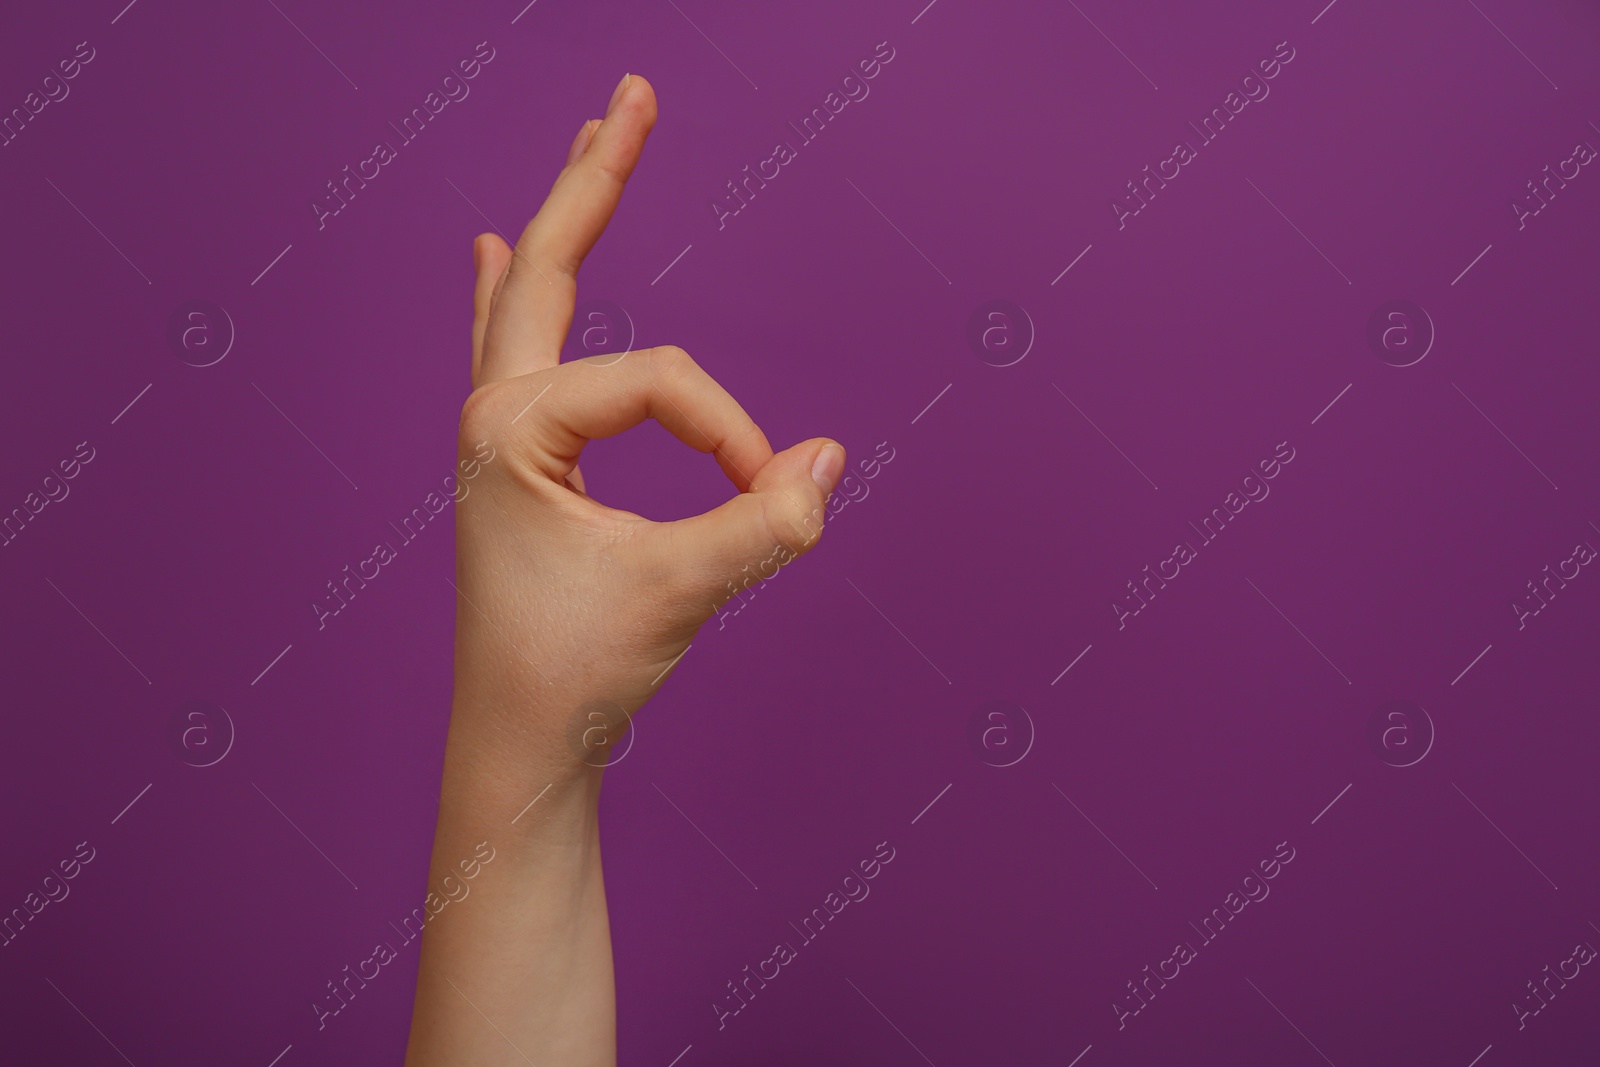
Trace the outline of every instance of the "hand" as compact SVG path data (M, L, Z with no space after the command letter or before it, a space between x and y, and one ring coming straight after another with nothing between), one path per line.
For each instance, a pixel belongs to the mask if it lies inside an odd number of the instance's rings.
M558 355L574 314L576 273L608 223L657 116L653 89L643 78L626 77L613 94L604 119L584 123L545 203L512 249L493 234L476 239L472 391L461 417L462 492L458 489L456 679L429 885L459 886L463 856L489 855L465 896L427 919L407 1063L412 1067L462 1063L615 1064L615 999L599 847L598 798L604 759L594 751L616 738L689 646L698 628L743 584L808 551L820 536L827 498L844 470L844 449L827 438L813 438L777 454L745 411L680 348L663 347L561 363ZM739 493L707 514L661 524L602 504L587 494L577 463L587 441L621 432L651 417L692 448L712 454Z
M486 440L494 451L458 511L458 539L458 698L492 710L497 746L515 737L522 757L560 769L584 762L571 743L594 725L583 708L604 707L618 729L651 695L702 625L760 565L790 561L817 543L826 501L846 462L843 447L825 438L810 439L775 455L762 432L735 400L678 347L660 347L560 364L560 351L574 314L576 272L610 219L657 116L653 90L643 78L628 76L615 90L605 118L584 123L546 202L512 250L493 233L477 238L472 392L461 420L461 455L471 458ZM709 513L676 522L656 523L600 503L586 493L577 462L587 441L621 432L651 417L689 446L712 454L739 494Z

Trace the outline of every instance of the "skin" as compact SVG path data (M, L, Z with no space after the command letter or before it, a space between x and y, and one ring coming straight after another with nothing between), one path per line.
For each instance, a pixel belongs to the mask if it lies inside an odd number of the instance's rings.
M561 363L559 354L574 314L577 271L610 220L657 117L655 94L645 79L631 74L615 89L604 118L584 123L543 206L512 248L492 233L476 238L472 383L460 425L461 485L457 521L455 681L416 995L407 1066L550 1064L577 1067L615 1064L615 991L601 860L598 807L606 753L684 653L697 631L764 562L798 557L818 542L826 499L844 470L844 449L828 438L812 438L777 454L745 411L680 348L661 347ZM691 448L713 455L737 494L708 513L664 524L603 505L588 494L577 463L586 441L619 433L649 418L657 421Z

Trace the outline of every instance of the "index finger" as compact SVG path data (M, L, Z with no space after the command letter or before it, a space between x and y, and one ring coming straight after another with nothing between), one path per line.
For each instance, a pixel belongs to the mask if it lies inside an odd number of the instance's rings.
M520 236L485 336L483 376L486 380L511 377L556 365L573 316L577 272L609 222L657 117L654 90L644 78L630 74L617 86L606 113L581 154L560 172L545 202Z
M650 418L695 450L711 454L738 491L749 491L754 476L774 455L765 435L733 397L679 347L667 346L640 351L637 358L617 363L601 363L602 356L576 360L495 388L505 398L496 402L495 423L513 428L521 452L557 484L570 475L588 441L616 435ZM515 411L507 424L503 414Z

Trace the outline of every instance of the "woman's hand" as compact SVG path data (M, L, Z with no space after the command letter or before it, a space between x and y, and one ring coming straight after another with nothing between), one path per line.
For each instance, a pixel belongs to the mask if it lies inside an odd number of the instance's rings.
M510 745L519 765L547 765L553 778L598 761L584 754L604 742L594 723L603 714L615 734L652 694L701 626L745 581L810 549L820 535L826 499L843 470L844 450L824 437L808 440L777 454L740 405L680 348L660 347L558 363L574 311L577 271L608 222L656 118L655 94L645 79L629 76L616 88L605 118L583 124L546 202L512 250L495 234L478 237L473 356L474 386L461 420L461 452L466 462L493 450L458 511L457 697L492 717L495 747ZM708 514L660 524L605 505L586 494L577 463L587 441L621 432L651 417L692 448L712 454L739 494Z
M633 75L616 87L604 118L584 123L545 203L511 250L497 235L482 235L474 244L473 390L462 413L460 439L465 494L458 501L456 675L408 1064L614 1064L615 1013L609 937L600 864L597 808L604 753L686 650L698 628L745 583L806 552L819 538L827 497L843 472L844 450L830 439L813 438L777 454L745 411L680 348L662 347L560 363L559 354L574 313L577 271L608 223L657 116L653 89ZM657 524L589 497L577 464L587 441L621 432L651 417L688 445L713 456L739 493L708 514ZM492 853L494 860L469 867L465 859ZM478 871L464 891L460 871Z

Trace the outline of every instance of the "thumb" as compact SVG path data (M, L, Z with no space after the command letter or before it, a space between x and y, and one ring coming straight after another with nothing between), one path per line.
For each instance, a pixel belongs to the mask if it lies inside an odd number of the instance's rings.
M842 444L827 438L813 438L776 454L752 476L750 490L702 515L662 525L659 550L666 553L665 566L706 599L720 605L748 583L773 576L779 567L812 549L821 537L828 498L843 475L846 457Z

